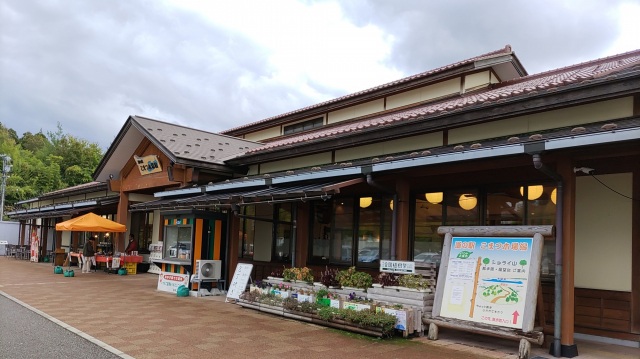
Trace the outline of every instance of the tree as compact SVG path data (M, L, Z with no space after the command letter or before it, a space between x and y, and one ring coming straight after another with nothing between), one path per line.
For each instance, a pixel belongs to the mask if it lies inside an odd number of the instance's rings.
M41 131L37 133L25 132L20 139L14 130L6 127L0 123L0 154L9 155L12 159L13 168L7 181L7 187L5 193L5 213L12 211L16 202L36 197L42 194L60 189L85 183L92 181L92 175L102 157L102 153L98 145L72 136L64 133L60 124L58 123L56 132L45 135Z

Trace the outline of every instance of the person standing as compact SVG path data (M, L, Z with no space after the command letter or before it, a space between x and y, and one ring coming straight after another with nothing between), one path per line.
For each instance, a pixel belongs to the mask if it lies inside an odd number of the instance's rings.
M129 238L129 242L127 248L125 249L125 253L128 254L132 254L131 252L137 251L138 250L138 246L133 234L130 234Z
M85 243L83 249L83 262L82 273L90 273L92 263L94 258L95 252L94 246L93 237L89 237L87 241Z

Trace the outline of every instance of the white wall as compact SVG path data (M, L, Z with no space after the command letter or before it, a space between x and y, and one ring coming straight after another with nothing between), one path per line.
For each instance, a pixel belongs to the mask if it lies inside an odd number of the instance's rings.
M632 200L630 199L632 192L632 173L627 173L607 175L594 175L608 187L630 198L625 198L606 187L591 176L581 176L576 179L575 228L576 241L575 246L575 287L584 288L623 291L631 292L632 238Z

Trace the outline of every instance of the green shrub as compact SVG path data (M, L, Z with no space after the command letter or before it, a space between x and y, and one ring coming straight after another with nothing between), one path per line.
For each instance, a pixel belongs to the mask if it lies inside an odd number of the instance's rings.
M372 276L365 272L360 272L355 269L355 267L350 267L349 269L340 271L338 273L337 278L339 282L342 287L348 287L361 288L366 291L367 288L371 287L373 281Z

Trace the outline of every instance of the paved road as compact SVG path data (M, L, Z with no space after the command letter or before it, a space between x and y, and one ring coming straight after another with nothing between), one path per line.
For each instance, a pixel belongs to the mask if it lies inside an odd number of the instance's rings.
M81 359L91 358L100 359L119 359L120 357L108 351L32 311L0 295L0 358L7 359L56 358Z

